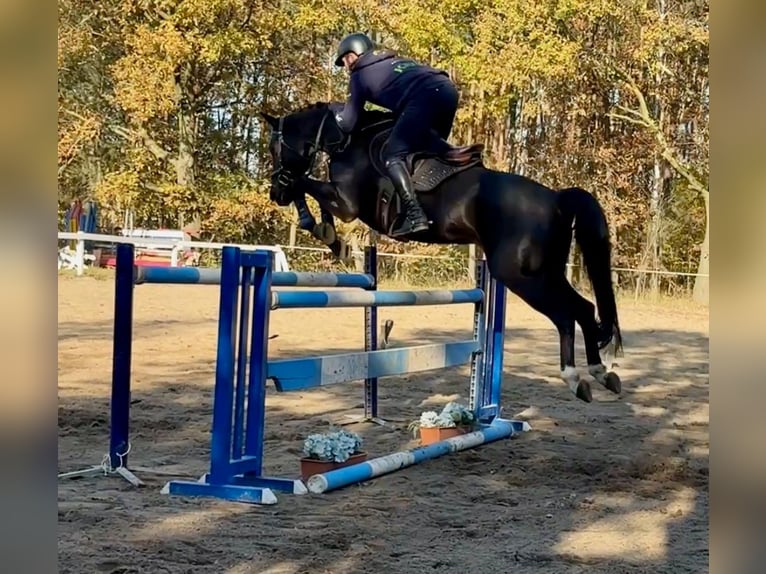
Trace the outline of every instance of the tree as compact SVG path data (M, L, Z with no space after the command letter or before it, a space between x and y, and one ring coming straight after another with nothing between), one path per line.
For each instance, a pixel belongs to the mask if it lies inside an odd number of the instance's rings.
M332 64L339 39L350 31L367 30L382 45L446 70L459 86L460 105L451 138L454 143L485 143L487 165L528 175L552 187L580 186L594 193L605 207L613 236L615 264L626 267L677 269L699 259L699 272L706 273L709 257L708 149L708 3L689 0L458 0L446 3L433 0L207 0L60 0L59 11L59 196L62 203L84 194L97 195L104 213L115 217L130 208L138 225L180 225L184 218L200 217L205 234L223 240L264 242L278 237L283 213L267 197L270 158L267 135L257 115L263 109L279 115L316 100L344 100L348 89L347 74ZM684 287L677 279L655 276L655 287ZM707 277L695 282L695 298L706 300ZM400 249L420 249L410 243Z

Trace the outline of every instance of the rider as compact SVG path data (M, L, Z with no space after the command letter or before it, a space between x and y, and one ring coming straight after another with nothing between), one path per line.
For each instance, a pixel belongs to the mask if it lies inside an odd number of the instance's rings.
M350 73L350 96L343 109L336 114L337 123L344 132L349 133L353 130L366 101L392 111L396 119L386 150L385 160L389 175L406 209L407 218L398 229L393 230L391 234L397 236L427 230L428 220L417 198L405 160L408 153L434 148L441 141L445 152L449 147L446 141L451 131L458 104L458 92L447 73L396 55L389 51L376 51L370 37L361 33L347 35L340 43L336 55L335 66L344 66ZM434 131L441 140L434 137Z

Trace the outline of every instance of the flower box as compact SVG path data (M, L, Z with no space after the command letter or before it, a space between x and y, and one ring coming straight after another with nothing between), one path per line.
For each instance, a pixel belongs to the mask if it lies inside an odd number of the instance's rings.
M472 432L476 423L474 413L466 407L457 403L451 402L444 407L441 413L430 411L423 412L418 420L412 422L409 427L415 436L420 435L420 442L423 446Z
M367 459L367 453L361 450L362 440L358 434L341 429L322 434L312 434L305 439L303 449L304 457L300 458L301 477L305 482L311 476L362 462Z
M367 459L367 452L360 452L350 456L346 461L340 462L321 460L314 458L305 457L300 459L301 473L301 479L305 482L310 477L316 474L319 474L363 462Z
M431 444L468 433L472 430L467 427L456 427L421 427L419 430L420 438L420 442L423 446Z

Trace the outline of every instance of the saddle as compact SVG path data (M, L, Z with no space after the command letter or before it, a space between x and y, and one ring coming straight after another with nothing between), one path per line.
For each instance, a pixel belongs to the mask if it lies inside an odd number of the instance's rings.
M474 166L482 165L483 144L474 144L466 146L453 146L443 140L438 140L440 151L432 150L422 150L408 154L405 160L416 194L423 194L432 192L441 184L452 177ZM383 157L386 146L389 140L392 128L388 127L372 137L369 146L370 159L375 168L389 183L378 190L377 204L378 208L377 218L383 230L390 232L404 215L399 197L390 181Z

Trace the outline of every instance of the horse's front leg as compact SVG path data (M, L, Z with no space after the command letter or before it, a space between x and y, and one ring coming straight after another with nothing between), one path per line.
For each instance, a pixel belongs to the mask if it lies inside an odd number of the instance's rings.
M298 224L300 229L311 232L314 237L322 241L328 245L332 244L336 238L333 215L323 208L320 208L321 214L321 223L318 224L314 216L309 209L306 199L305 194L301 194L295 198L293 202L297 210L299 219Z
M338 240L335 225L334 216L328 211L323 208L320 208L321 222L315 226L312 232L314 236L331 248Z
M299 214L299 228L312 232L312 236L324 243L336 257L341 257L345 244L338 238L332 213L320 205L320 211L321 223L317 224L307 205L305 193L315 197L327 191L324 187L332 184L306 178L304 178L297 183L303 188L309 188L294 201Z
M299 228L308 231L313 232L313 231L317 224L315 219L308 206L306 201L305 194L301 194L295 198L293 202L297 210L299 218L298 224Z

